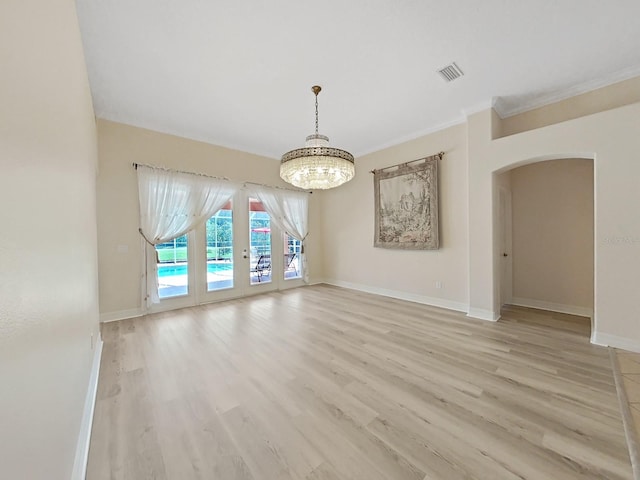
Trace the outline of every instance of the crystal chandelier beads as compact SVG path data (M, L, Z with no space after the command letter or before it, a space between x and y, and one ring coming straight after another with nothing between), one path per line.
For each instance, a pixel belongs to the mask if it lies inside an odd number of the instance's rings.
M312 89L316 97L316 133L307 137L305 147L289 151L282 156L280 170L281 178L292 185L305 189L328 189L337 187L351 180L355 176L354 157L349 152L336 148L330 147L328 137L318 134L318 108L317 95L321 91L321 87L315 85Z

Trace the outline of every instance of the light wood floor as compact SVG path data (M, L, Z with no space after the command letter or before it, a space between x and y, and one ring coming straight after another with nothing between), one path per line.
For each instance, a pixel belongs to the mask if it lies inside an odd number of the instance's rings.
M635 353L622 351L618 351L617 356L620 370L622 375L627 398L629 402L630 410L636 431L640 433L640 353Z
M318 285L112 323L103 325L104 348L87 475L88 480L113 479L252 479L365 480L442 479L632 479L632 473L607 349L589 345L588 328L581 318L511 307L499 323L476 321L462 314L340 288Z

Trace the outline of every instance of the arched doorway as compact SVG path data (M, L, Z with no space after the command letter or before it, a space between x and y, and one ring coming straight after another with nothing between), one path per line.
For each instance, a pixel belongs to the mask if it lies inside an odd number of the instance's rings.
M594 171L592 159L576 158L559 158L551 160L547 159L520 163L494 175L494 243L495 273L498 278L499 305L508 304L588 317L593 321L594 299Z

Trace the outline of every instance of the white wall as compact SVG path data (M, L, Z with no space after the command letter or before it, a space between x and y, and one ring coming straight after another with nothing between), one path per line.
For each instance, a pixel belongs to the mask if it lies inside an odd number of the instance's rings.
M6 0L0 3L0 221L2 231L0 243L0 477L8 479L67 479L71 476L94 353L91 347L91 335L98 337L97 262L95 196L96 142L95 125L74 2L58 0Z
M141 264L141 238L138 232L139 223L137 179L133 162L154 165L223 177L240 182L247 181L276 186L287 186L279 177L279 160L268 158L205 143L99 119L98 124L99 163L98 190L98 229L100 292L100 312L104 319L123 318L142 313L140 286ZM309 200L310 232L305 245L312 282L322 276L322 253L319 246L320 228L318 212L321 194L314 193ZM126 246L126 252L119 251L117 246Z
M564 159L527 165L510 171L512 197L513 267L513 303L524 305L542 305L568 312L582 313L593 311L593 256L594 252L593 183L593 161L581 159Z
M325 278L327 282L456 309L465 311L468 303L467 284L467 146L465 125L458 125L436 133L383 150L356 159L356 175L354 180L339 188L324 192L322 199L323 245L325 260ZM374 186L372 170L418 159L444 150L445 155L440 162L440 249L433 251L409 251L374 248ZM436 281L442 282L442 289L436 288Z

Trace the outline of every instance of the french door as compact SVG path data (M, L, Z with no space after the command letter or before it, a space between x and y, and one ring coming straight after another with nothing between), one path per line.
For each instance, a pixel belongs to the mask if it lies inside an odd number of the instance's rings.
M150 252L156 256L160 303L152 306L150 311L161 311L245 296L303 285L303 275L299 241L285 234L274 224L258 199L249 197L244 190L239 190L223 208L201 226L184 236L158 246Z

